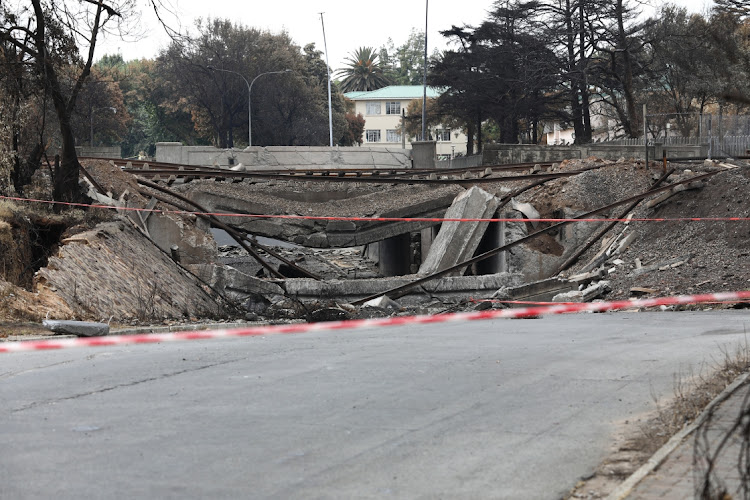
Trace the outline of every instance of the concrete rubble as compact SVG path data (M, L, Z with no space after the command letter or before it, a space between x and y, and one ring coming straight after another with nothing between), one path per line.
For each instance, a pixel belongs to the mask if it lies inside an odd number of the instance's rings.
M58 334L69 334L81 337L85 337L104 336L109 334L109 325L105 323L65 320L48 320L46 319L42 322L44 327Z

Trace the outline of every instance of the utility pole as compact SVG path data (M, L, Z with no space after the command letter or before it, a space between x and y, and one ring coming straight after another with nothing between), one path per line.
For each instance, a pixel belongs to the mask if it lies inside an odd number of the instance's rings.
M426 141L426 101L427 95L426 91L427 75L427 39L428 19L428 0L425 0L425 34L424 57L423 93L422 114L422 128L421 133L422 137L422 141Z
M330 68L328 56L327 45L325 31L324 21L323 16L324 12L321 12L320 15L323 33L325 54L326 54L326 62L328 77L328 100L329 122L329 131L330 147L333 148L332 116L331 95L331 81Z

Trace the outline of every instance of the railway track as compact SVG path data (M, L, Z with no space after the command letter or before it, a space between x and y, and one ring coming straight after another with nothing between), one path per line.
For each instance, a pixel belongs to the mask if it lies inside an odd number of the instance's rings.
M487 165L472 167L449 169L370 168L316 168L294 169L236 169L202 166L188 166L178 164L137 160L125 160L87 157L81 159L109 161L124 171L155 182L163 182L170 185L178 181L184 183L194 180L202 180L211 179L222 182L241 182L249 180L274 180L316 182L343 182L403 184L426 184L441 185L450 184L469 185L524 181L543 181L563 177L574 176L589 170L607 165L598 165L581 169L550 172L551 162ZM705 160L697 157L692 158L667 158L667 161L691 162Z
M171 184L180 178L184 182L200 179L241 182L246 179L263 180L285 180L323 182L348 182L404 184L469 184L506 182L549 179L572 176L600 166L584 169L561 172L544 172L551 167L552 163L527 163L504 165L497 165L452 169L339 169L317 168L313 169L235 170L214 167L190 166L166 163L128 160L115 160L107 159L124 171L154 181L161 181ZM101 160L103 158L81 158Z
M293 177L301 176L348 177L378 176L385 177L413 177L426 176L433 173L444 176L449 175L459 175L468 172L504 172L528 170L538 165L544 168L549 168L553 162L511 164L448 169L415 169L371 168L363 169L339 168L274 169L250 169L234 170L225 168L202 166L189 166L169 163L132 160L116 160L101 158L84 157L80 159L107 160L126 171L159 170L159 171L172 170L177 175L189 171L232 173L243 173L259 175L281 175Z

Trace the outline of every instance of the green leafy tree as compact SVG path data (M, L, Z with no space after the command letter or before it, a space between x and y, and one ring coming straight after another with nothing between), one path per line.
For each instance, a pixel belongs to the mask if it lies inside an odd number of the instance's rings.
M361 113L347 112L345 116L348 125L343 135L337 143L341 146L360 146L363 142L363 137L365 126L365 120Z
M379 49L379 56L386 75L395 85L422 85L424 76L424 53L425 39L424 32L412 28L409 36L405 43L398 47L394 46L393 40L389 38L388 43ZM436 48L428 59L428 63L438 60L440 53Z
M342 78L340 85L342 92L361 91L368 91L375 90L392 84L384 72L384 69L379 60L379 56L372 47L361 47L349 55L347 60L348 64L346 67L338 70L337 75Z
M410 101L406 109L404 119L405 130L406 136L421 140L422 117L422 99L415 99ZM426 140L433 140L432 134L432 130L446 124L451 119L442 114L442 110L438 106L436 99L428 98L425 110L426 120L425 124L426 134Z
M118 83L123 93L125 105L132 118L127 131L122 141L122 151L124 157L135 157L140 155L155 156L156 142L165 141L182 141L188 144L196 144L196 135L192 126L190 114L180 110L172 111L167 104L170 100L166 85L158 77L155 60L141 59L126 62L113 68L111 74Z
M197 138L223 148L234 147L235 141L246 144L248 133L248 97L252 98L252 121L253 145L328 145L327 71L313 45L307 45L304 54L286 33L274 34L223 20L209 20L197 23L197 35L185 43L173 42L157 59L157 74L169 96L164 105L172 113L189 113ZM332 97L335 136L342 134L347 125L344 119L345 108L340 93ZM248 87L252 82L252 93L250 97Z
M535 1L497 4L489 18L478 27L453 28L442 33L458 44L459 49L445 52L440 60L434 64L428 77L428 83L433 86L446 88L439 101L445 113L463 121L469 137L480 130L480 124L486 119L492 118L499 128L501 141L505 143L534 142L538 136L538 124L560 100L555 92L559 87L560 62L543 33L535 16L539 4Z

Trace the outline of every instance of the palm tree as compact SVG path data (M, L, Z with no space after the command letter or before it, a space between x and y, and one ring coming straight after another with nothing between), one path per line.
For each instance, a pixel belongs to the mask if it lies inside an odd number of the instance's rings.
M338 75L342 77L341 88L343 92L375 90L389 85L390 81L384 73L382 66L378 60L378 56L372 47L361 47L353 52L347 60L348 64L347 67L337 70Z

